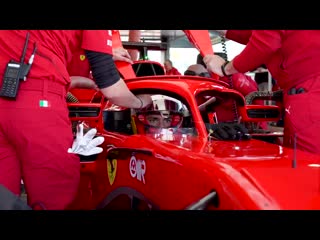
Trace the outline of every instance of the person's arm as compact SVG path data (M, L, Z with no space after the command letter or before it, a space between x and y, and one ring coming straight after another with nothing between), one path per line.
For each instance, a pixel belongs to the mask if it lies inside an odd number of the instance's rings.
M141 108L146 106L151 103L151 97L148 95L143 95L135 96L128 88L125 82L120 76L118 72L112 56L113 55L100 52L86 50L85 52L91 67L93 77L96 83L103 95L107 98L113 103L120 106L124 107L133 108Z
M233 59L232 64L228 67L229 63L226 67L227 75L228 73L228 68L232 73L232 67L238 71L243 73L254 70L264 64L269 62L270 58L281 48L282 42L282 35L284 34L284 30L253 30L250 40L242 52Z
M241 44L242 44L246 45L249 41L250 38L252 34L252 30L227 30L225 34L225 37L230 40L232 40Z
M250 40L246 46L240 54L235 57L232 61L226 63L224 59L216 55L209 54L204 57L204 61L208 68L208 70L220 76L231 75L239 72L244 73L251 71L259 67L263 64L269 61L272 56L281 46L281 37L283 33L283 30L253 30ZM224 70L224 73L221 71Z
M70 76L70 78L71 80L69 89L78 88L93 89L98 90L98 87L95 82L91 79L86 77L78 76Z
M141 30L129 30L129 42L138 42L136 43L140 42L141 38ZM139 51L135 49L129 49L129 51L128 51L131 57L131 59L133 59L135 61L139 59Z
M114 48L112 49L113 55L113 60L116 61L123 61L127 62L131 64L133 64L133 62L130 55L127 50L121 47L117 47L119 48Z

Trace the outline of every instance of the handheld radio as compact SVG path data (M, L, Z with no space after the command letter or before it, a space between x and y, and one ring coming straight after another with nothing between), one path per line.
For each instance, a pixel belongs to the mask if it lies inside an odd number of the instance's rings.
M17 62L13 60L10 60L6 67L5 73L4 74L2 86L0 92L0 96L14 99L16 98L19 87L20 80L22 80L26 81L26 77L30 70L34 57L36 50L36 45L34 42L34 49L32 54L27 64L24 63L25 56L27 49L29 38L29 31L27 34L25 43L20 62Z

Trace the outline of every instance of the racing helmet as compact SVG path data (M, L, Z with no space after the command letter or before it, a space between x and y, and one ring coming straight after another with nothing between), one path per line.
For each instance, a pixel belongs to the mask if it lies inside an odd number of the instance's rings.
M160 95L155 95L151 96L152 100L152 104L142 109L141 109L136 112L137 120L145 126L147 127L162 128L177 128L181 126L185 112L186 112L186 107L178 100L174 98L167 96L159 94Z

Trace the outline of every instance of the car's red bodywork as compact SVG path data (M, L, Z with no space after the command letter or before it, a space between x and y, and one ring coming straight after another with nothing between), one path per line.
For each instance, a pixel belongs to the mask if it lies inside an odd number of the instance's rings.
M104 151L96 157L81 159L81 182L78 195L70 209L158 209L169 210L202 209L222 210L229 209L320 209L320 156L314 155L253 138L249 140L229 141L222 141L211 139L198 106L209 96L217 96L222 104L226 99L234 99L237 103L238 113L244 122L276 121L280 115L271 115L274 117L249 117L248 110L280 112L278 106L268 106L246 105L244 97L240 93L229 88L227 84L219 80L192 76L147 76L126 79L129 89L135 93L164 94L181 100L188 108L191 115L192 134L174 134L174 139L166 140L145 133L131 110L117 107L111 104L97 92L91 90L73 91L81 103L69 103L71 121L84 121L91 127L97 127L99 135L105 136ZM106 117L121 114L122 118L117 127L105 125ZM81 109L89 110L95 113L91 116L83 115ZM124 132L122 127L126 126L131 132ZM276 133L269 133L277 138Z

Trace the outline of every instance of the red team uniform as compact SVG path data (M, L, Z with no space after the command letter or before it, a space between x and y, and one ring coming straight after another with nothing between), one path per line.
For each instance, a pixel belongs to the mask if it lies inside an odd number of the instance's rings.
M78 155L67 153L68 148L72 146L73 137L66 100L66 93L69 87L70 79L67 67L70 63L75 52L80 52L84 49L112 54L112 31L82 30L0 30L0 82L1 86L6 64L11 60L19 61L25 43L27 31L30 35L25 62L29 59L35 43L37 48L34 60L26 81L20 81L19 91L15 100L0 97L0 183L16 194L20 194L20 179L23 178L28 196L28 202L31 206L40 204L47 209L65 209L73 200L77 192L80 178L80 164Z
M284 95L283 103L285 108L284 127L284 145L291 147L294 145L294 136L296 135L296 144L299 149L320 154L320 136L319 132L320 110L320 106L318 103L320 100L320 69L318 65L320 61L320 30L255 30L251 31L241 30L228 30L226 36L227 38L246 44L246 48L237 56L234 58L233 65L240 72L246 72L256 68L262 64L266 65L272 76L283 91ZM247 60L252 58L252 62Z

